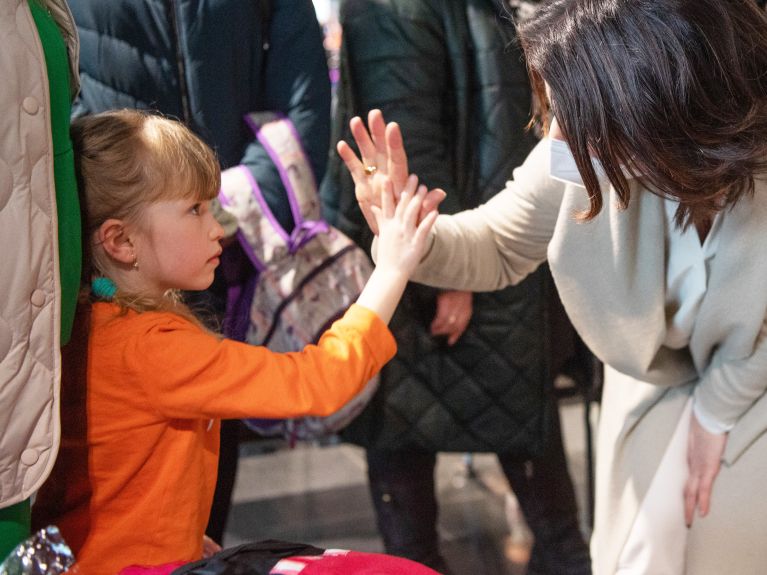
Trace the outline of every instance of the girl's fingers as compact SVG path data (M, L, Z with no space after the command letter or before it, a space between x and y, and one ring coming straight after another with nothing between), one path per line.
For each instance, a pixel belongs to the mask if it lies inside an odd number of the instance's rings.
M421 220L416 229L414 236L414 241L417 246L421 247L425 245L428 236L439 214L435 211L432 211Z
M417 220L423 200L426 194L427 190L426 186L421 185L406 207L403 217L404 222L409 229L414 229L417 224Z
M418 179L415 174L411 174L407 179L404 188L400 192L398 198L395 191L395 196L397 200L397 211L394 213L399 217L404 218L405 211L412 201L417 189ZM392 185L396 185L393 181Z
M375 205L371 205L368 209L369 209L371 213L376 225L376 230L371 225L371 229L377 236L377 229L379 229L381 224L384 217L381 208Z
M408 176L404 189L406 191L412 196L416 193L418 186L418 178L416 174L412 174Z

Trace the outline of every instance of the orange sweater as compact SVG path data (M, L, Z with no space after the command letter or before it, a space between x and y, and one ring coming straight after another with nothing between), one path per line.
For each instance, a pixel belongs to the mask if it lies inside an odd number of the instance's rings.
M330 414L342 406L395 354L396 345L388 329L373 312L355 305L323 335L317 346L309 346L301 352L278 354L264 348L216 338L176 315L157 312L118 314L117 306L99 302L92 308L87 366L87 390L83 396L87 410L87 449L77 449L76 440L64 439L54 483L60 484L41 491L40 505L48 511L47 521L55 521L75 551L81 575L113 575L129 564L157 564L198 559L216 481L220 418L262 417L271 418Z

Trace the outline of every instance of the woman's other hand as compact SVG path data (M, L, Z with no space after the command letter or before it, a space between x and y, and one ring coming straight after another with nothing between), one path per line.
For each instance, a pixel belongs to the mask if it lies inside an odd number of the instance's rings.
M430 328L432 336L447 336L447 343L450 347L457 342L467 328L471 319L473 311L473 292L461 291L441 291L437 297L435 316Z
M381 207L381 192L387 181L391 182L395 196L395 201L399 201L399 194L406 186L408 175L408 162L399 125L393 122L387 125L380 110L370 110L367 129L361 118L355 116L350 122L352 135L360 152L360 159L346 141L340 141L337 146L337 150L354 180L356 197L366 221L373 233L378 235L377 223L372 211L373 206ZM423 201L418 219L419 222L438 206L445 197L445 192L439 189L428 191Z
M693 412L688 443L688 458L689 475L684 489L685 509L685 520L688 527L692 524L696 507L700 517L705 517L709 513L711 496L714 481L720 469L722 456L726 445L728 435L725 433L717 434L704 430Z

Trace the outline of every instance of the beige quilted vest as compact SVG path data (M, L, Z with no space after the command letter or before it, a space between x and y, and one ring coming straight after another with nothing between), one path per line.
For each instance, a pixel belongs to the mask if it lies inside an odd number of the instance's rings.
M57 227L50 120L48 111L49 89L43 50L26 0L3 0L0 4L0 76L3 80L0 89L0 186L0 399L0 507L5 507L30 497L47 477L53 465L59 442L59 384L60 376L59 333L60 329ZM77 78L77 36L69 9L62 0L47 0L46 5L60 26L70 53L72 77ZM74 95L77 85L75 79L72 83Z

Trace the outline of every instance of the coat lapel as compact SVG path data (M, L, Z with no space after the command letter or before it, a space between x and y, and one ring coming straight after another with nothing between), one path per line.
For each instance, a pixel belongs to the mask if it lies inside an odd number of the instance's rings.
M767 265L763 265L765 248L757 239L767 236L767 181L757 181L754 196L741 199L733 208L722 213L723 218L718 250L713 261L707 288L692 335L690 345L694 360L700 371L710 364L715 353L721 360L734 360L746 358L752 350L763 322L752 319L767 317L767 299L764 295L764 290L767 285Z
M692 366L688 355L662 348L666 333L666 321L664 309L665 261L665 227L663 199L640 189L637 182L632 181L632 198L627 210L619 209L616 196L606 183L603 190L606 205L594 221L578 222L572 215L588 207L585 189L570 184L565 191L561 215L549 248L549 258L553 275L572 322L587 344L601 360L621 372L644 381L671 385L691 380Z

